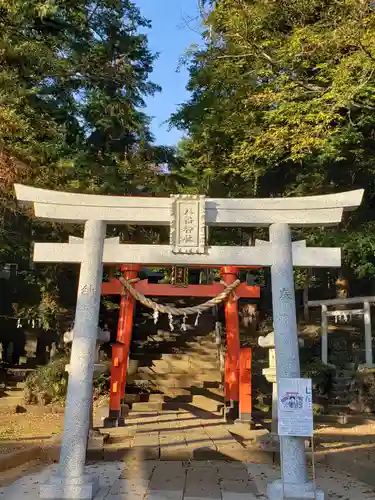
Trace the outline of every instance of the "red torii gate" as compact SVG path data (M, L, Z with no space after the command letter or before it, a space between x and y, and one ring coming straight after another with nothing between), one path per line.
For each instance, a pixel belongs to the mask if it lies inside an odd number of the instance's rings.
M117 341L112 348L112 362L110 396L109 415L105 422L106 426L119 426L124 425L124 415L122 411L122 401L125 395L127 367L133 324L133 317L135 301L129 291L125 290L119 279L112 279L111 281L102 283L102 295L121 295L117 335ZM237 412L240 396L240 371L239 367L240 357L239 319L237 298L260 298L260 286L250 286L242 282L236 289L234 294L230 294L224 303L226 328L227 352L225 363L225 379L224 398ZM240 267L227 266L219 268L224 284L216 282L208 285L189 285L182 287L169 284L149 284L147 279L131 284L136 290L146 296L197 297L214 297L224 291L227 286L237 280ZM125 280L136 279L141 265L121 265L121 271ZM253 266L243 267L250 270Z

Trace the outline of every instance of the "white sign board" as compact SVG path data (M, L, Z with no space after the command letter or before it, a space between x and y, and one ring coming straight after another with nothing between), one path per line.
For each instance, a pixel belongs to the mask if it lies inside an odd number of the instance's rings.
M313 420L312 397L312 383L311 379L295 378L281 378L278 382L278 434L281 436L292 436L305 437L313 435Z

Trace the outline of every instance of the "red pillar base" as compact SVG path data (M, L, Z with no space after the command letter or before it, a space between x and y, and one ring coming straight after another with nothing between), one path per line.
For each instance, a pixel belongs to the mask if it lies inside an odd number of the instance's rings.
M240 348L240 396L239 413L239 417L238 421L247 423L252 424L252 368L252 348Z
M122 386L122 377L124 361L124 351L123 344L117 342L117 343L112 346L112 357L111 378L110 399L109 412L108 417L104 418L103 424L105 428L117 427L125 425L125 421L122 417L122 394L121 390Z
M109 415L103 421L103 427L106 428L124 427L125 425L125 419L128 414L130 408L126 405L122 404L120 408L120 410L109 410Z
M224 418L227 423L233 423L237 421L238 421L239 413L239 402L237 401L232 400L228 402L224 408Z

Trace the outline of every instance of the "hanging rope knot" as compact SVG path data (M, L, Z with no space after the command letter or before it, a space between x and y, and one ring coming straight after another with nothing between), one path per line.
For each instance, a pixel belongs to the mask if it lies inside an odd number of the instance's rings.
M159 313L157 309L154 309L153 316L154 324L157 324L159 317Z
M171 331L174 331L173 316L170 312L168 315L169 325Z
M202 312L200 311L198 311L195 321L194 326L198 326L199 322L199 318L202 314Z
M186 330L187 332L187 327L186 323L187 319L187 314L185 313L183 317L183 320L181 325L180 330L185 332Z

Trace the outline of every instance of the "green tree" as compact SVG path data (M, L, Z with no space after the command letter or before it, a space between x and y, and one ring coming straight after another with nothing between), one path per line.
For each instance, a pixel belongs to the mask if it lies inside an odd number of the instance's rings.
M2 262L18 262L24 281L22 286L27 289L30 314L42 314L48 323L56 314L66 271L59 266L39 266L29 271L31 241L66 240L67 234L77 232L80 228L70 228L60 225L42 224L15 205L12 184L16 181L53 189L118 194L133 193L151 174L144 152L150 145L149 119L143 111L145 97L160 89L148 79L155 56L148 50L147 37L139 32L149 24L132 1L126 0L69 1L51 0L0 0L0 190L2 201L2 240L0 256Z
M190 73L189 89L193 95L172 118L172 123L188 132L191 159L200 175L211 179L212 189L225 185L228 195L271 196L322 194L361 187L366 188L366 201L357 213L346 220L341 233L315 231L307 235L311 241L338 243L343 246L346 262L360 275L375 275L374 258L375 242L373 217L375 185L375 113L375 7L373 2L352 0L280 0L220 0L212 2L204 22L203 46L188 53Z
M35 0L0 1L0 22L1 30L0 47L2 62L0 77L0 140L12 157L18 158L29 165L31 178L40 184L52 186L58 182L72 188L107 192L116 189L120 192L127 188L131 180L128 175L140 149L151 139L148 127L149 121L141 109L144 105L144 96L153 94L159 88L148 80L154 58L148 49L146 36L139 33L139 28L149 25L132 2L121 0L109 0L66 2Z

